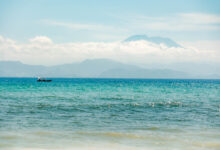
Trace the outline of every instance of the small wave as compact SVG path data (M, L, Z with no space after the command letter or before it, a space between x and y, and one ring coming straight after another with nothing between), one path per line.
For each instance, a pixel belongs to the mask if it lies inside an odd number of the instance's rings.
M139 138L145 138L143 136L132 134L122 133L110 132L106 132L108 133L103 133L103 135L113 137L129 138L136 138L134 139Z
M39 109L50 108L55 106L53 104L43 103L39 103L41 104L37 104L37 108Z
M116 101L123 101L121 100L129 101L133 101L134 99L123 97L102 97L98 99L105 100L110 101L108 100L113 101L115 100Z
M0 149L3 148L5 149L12 146L12 144L10 144L0 143Z
M118 138L122 138L137 139L142 139L146 137L140 135L128 133L114 132L99 132L101 133L95 132L78 132L76 133L81 135L96 136L100 136L109 137Z
M145 109L146 108L159 108L166 107L170 108L181 107L190 107L191 105L184 104L180 102L149 102L145 103L131 102L121 103L122 102L118 103L96 103L88 103L82 104L84 103L78 104L80 103L64 104L57 104L43 103L39 103L34 106L37 109L43 110L46 109L53 109L67 111L78 111L91 110L110 109L114 109L114 108L118 111L127 109L131 110L131 108ZM32 107L33 109L33 104Z
M4 136L0 136L0 139L5 140L13 140L19 138L16 136L10 135L6 135Z
M59 100L70 101L72 101L78 98L74 98L62 96L48 95L50 96L42 96L38 98L42 99L46 99Z
M195 142L193 145L198 147L207 148L220 148L220 143L218 142L201 142L203 143L199 142Z
M161 129L158 127L150 127L145 129L150 130L152 130L153 131Z
M38 131L33 133L34 135L43 136L48 136L54 134L53 132L45 131Z
M161 107L165 106L170 107L179 107L183 106L183 103L181 102L171 101L167 101L169 102L152 102L148 103L150 106L155 107Z

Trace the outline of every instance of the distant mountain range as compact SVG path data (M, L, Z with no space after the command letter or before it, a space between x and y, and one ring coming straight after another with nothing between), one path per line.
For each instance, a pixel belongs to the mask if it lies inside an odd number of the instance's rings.
M164 44L169 47L182 47L174 41L168 38L160 37L149 37L146 35L135 35L133 36L132 36L128 38L125 40L123 41L126 42L136 41L143 40L147 41L157 44Z
M90 60L90 59L84 61L80 63L67 64L48 67L44 66L36 65L30 65L24 64L20 62L14 61L0 61L0 77L39 77L37 76L44 77L77 77L100 78L186 78L190 77L186 73L179 71L164 69L146 69L142 68L132 65L125 64L115 61L107 59L96 59Z
M155 64L157 63L148 64L148 66L138 67L138 66L126 64L119 62L107 59L87 59L82 62L78 63L66 64L47 67L48 66L36 65L30 65L24 64L18 61L0 61L0 77L67 77L100 78L197 78L216 79L220 79L220 64L214 63L194 63L190 62L186 63L162 64L161 63ZM135 35L130 37L122 42L127 42L143 40L151 42L157 44L164 44L170 47L182 47L172 40L168 38L158 37L149 37L145 35Z

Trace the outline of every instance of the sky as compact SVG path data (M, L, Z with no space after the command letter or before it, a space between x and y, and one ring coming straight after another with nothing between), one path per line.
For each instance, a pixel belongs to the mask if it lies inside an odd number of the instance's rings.
M102 0L79 0L81 1L72 0L0 0L0 60L17 60L25 63L32 64L52 65L75 62L90 58L106 58L138 64L144 64L161 61L161 63L170 63L182 61L187 62L219 62L220 32L220 0L192 0L188 1L184 0L117 0L106 1ZM170 48L163 45L155 45L145 41L141 41L129 43L123 43L122 41L130 36L142 34L153 36L167 37L181 44L184 48Z

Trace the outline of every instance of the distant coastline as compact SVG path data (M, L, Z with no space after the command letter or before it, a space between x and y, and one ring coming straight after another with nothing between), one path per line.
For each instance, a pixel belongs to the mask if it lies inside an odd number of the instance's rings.
M177 71L172 69L149 69L141 67L134 65L126 64L119 62L107 59L92 59L90 60L86 60L80 63L66 64L54 66L30 65L24 64L20 62L16 61L0 61L0 77L33 77L68 78L123 78L127 79L131 78L144 79L220 79L220 74L202 74L198 75L191 73L181 71Z

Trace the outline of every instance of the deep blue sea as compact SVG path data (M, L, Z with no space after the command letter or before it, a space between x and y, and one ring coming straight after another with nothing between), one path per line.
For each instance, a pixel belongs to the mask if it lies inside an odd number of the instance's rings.
M82 79L60 78L52 78L53 82L36 82L36 78L0 78L0 149L3 150L91 150L191 150L220 150L220 80L191 80L169 79Z

